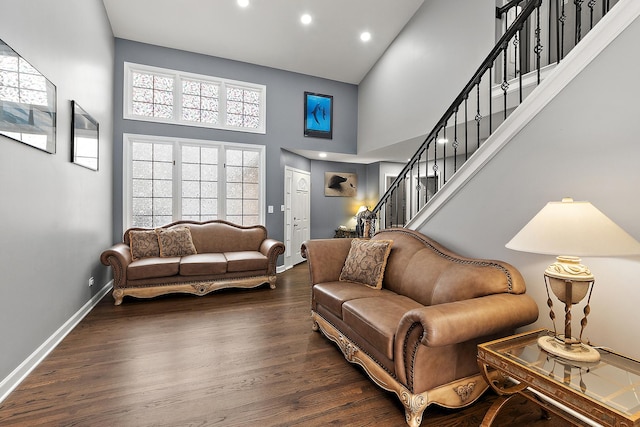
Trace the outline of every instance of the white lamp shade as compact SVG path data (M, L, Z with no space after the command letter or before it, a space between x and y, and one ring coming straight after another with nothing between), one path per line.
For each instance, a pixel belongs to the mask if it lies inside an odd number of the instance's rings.
M602 213L589 202L575 202L569 197L560 202L550 202L506 244L507 248L514 250L535 253L553 255L590 256L619 256L640 254L640 243Z

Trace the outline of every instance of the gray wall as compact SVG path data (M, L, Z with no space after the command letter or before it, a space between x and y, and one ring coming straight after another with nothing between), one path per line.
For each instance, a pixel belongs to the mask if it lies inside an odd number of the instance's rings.
M358 116L358 152L362 153L427 134L447 109L495 44L495 0L427 0L422 6L376 64L359 85Z
M266 145L266 206L274 205L274 214L266 214L266 224L270 236L280 240L284 240L284 214L279 208L284 202L284 166L287 159L294 159L291 152L283 155L282 149L309 149L352 154L356 152L357 110L358 86L265 67L120 39L116 39L115 45L114 174L114 194L113 205L114 227L113 241L122 240L122 134L127 133L167 136L262 145ZM123 119L123 62L130 62L266 85L267 89L267 134L258 134L176 125L169 125ZM305 90L334 96L334 120L333 139L304 138L303 133L303 95ZM291 161L304 165L300 169L309 170L300 159ZM325 215L341 217L340 212L329 212ZM312 221L315 212L319 212L312 202Z
M344 225L351 229L355 228L356 221L352 218L357 212L358 208L364 204L367 191L367 165L320 161L312 160L311 165L311 238L333 238L337 226ZM356 173L358 181L358 188L356 197L346 197L324 196L324 184L325 172Z
M523 274L527 283L527 292L535 298L540 310L540 318L534 326L551 328L542 274L546 266L554 261L553 257L510 251L503 246L548 202L569 196L577 200L588 200L634 237L640 241L640 201L638 197L640 145L638 141L638 96L640 92L640 55L631 55L640 39L640 17L629 27L517 134L501 152L419 230L464 255L502 259L514 264ZM637 278L640 267L640 256L617 258L590 258L582 260L596 276L588 325L583 336L597 344L611 347L634 358L640 358L640 341L636 325L640 289ZM574 308L574 330L582 313L582 305ZM555 301L555 312L559 319L563 318L563 306Z
M0 136L0 201L0 232L2 238L0 256L0 381L7 376L82 307L109 279L106 269L99 263L99 255L112 241L112 181L113 69L114 41L101 0L61 0L54 2L46 0L3 0L0 7L0 37L57 86L57 152L52 155ZM95 172L70 163L71 100L75 100L100 122L100 170ZM95 285L90 289L87 282L90 276L95 276Z

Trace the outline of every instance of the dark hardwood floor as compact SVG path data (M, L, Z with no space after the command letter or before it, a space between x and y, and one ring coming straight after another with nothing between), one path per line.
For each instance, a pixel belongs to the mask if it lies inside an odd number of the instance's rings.
M114 306L110 293L94 309L0 406L0 426L9 426L370 426L405 426L403 408L396 396L375 386L357 366L347 363L335 345L311 329L307 266L303 264L279 275L277 289L227 290L200 297L178 295L146 300L126 298L121 306ZM462 410L447 410L432 405L425 412L423 426L478 426L496 395L488 391L477 403ZM543 420L537 406L523 398L510 402L498 416L494 426L564 426L562 419Z

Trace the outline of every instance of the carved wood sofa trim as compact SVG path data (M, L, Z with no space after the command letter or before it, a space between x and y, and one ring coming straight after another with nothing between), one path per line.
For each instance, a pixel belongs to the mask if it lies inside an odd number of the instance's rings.
M125 296L131 296L139 298L151 298L172 293L186 293L199 296L203 296L217 290L228 288L242 288L247 289L256 287L268 283L271 289L276 289L276 275L265 275L246 278L230 279L220 279L213 281L204 281L155 285L135 287L114 287L112 294L115 301L114 305L120 305Z

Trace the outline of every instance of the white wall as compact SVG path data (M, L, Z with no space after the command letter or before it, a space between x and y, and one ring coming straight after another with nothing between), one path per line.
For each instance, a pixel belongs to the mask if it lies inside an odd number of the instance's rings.
M523 274L527 282L528 293L534 297L540 309L539 321L530 327L552 327L545 302L547 298L542 275L545 267L553 261L553 257L509 251L504 246L547 202L569 196L577 200L588 200L640 241L640 200L637 189L640 182L637 99L640 94L640 56L634 54L640 35L640 19L637 19L599 55L509 142L490 162L419 229L454 250L466 255L505 260L515 265ZM591 302L591 313L584 337L599 345L608 346L640 360L640 338L637 327L637 309L640 298L640 283L636 277L640 272L640 256L623 258L594 258L582 259L595 275L596 283ZM574 331L578 330L582 311L580 306L573 312ZM554 305L557 319L563 320L563 306L556 301ZM636 0L620 1L630 4Z
M424 3L411 20L360 84L358 104L358 153L363 153L424 135L430 132L495 44L495 0L429 0Z
M48 154L0 135L0 241L0 383L6 377L95 295L110 279L107 269L98 262L101 251L112 243L112 208L113 48L113 36L101 0L0 0L0 38L27 60L57 87L57 153ZM98 173L70 163L71 100L75 100L100 123L100 162ZM96 283L90 289L87 280L93 275Z

